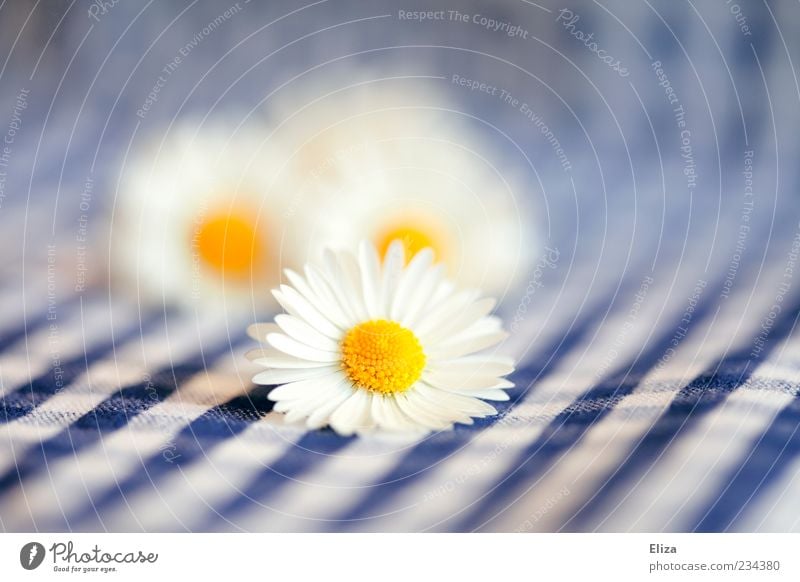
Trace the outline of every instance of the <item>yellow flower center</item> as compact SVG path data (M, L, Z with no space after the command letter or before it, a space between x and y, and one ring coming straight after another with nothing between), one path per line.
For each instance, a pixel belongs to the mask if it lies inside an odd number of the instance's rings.
M418 217L407 217L388 224L378 232L374 240L381 257L385 256L390 244L397 239L402 242L407 260L409 260L420 251L425 248L432 248L437 261L448 261L448 251L447 236L442 226L429 220Z
M249 209L239 208L229 209L225 208L203 214L195 225L193 244L200 259L204 265L231 279L242 280L248 279L260 269L265 249L256 222L258 214Z
M425 365L426 358L421 345L414 333L395 322L384 320L371 320L353 327L341 342L342 366L349 378L356 386L369 391L387 394L403 392L412 386L419 378Z

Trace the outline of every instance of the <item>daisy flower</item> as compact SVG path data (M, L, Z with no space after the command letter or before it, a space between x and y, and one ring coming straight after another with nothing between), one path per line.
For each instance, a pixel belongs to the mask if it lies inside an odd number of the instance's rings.
M480 288L493 295L503 295L514 290L536 255L539 246L528 208L517 199L519 188L516 178L504 175L470 147L470 141L461 134L458 142L430 137L419 137L408 140L404 150L382 155L379 146L364 152L362 158L341 159L336 167L337 179L318 182L317 209L324 217L320 229L333 248L352 248L361 239L369 240L384 254L393 240L400 240L409 259L423 248L431 248L436 261L444 263L449 276L461 286Z
M497 414L495 408L485 401L509 400L505 390L514 385L502 377L513 370L513 360L493 354L475 354L505 339L499 318L489 315L496 302L473 290L458 290L445 277L442 265L434 265L431 249L420 250L406 266L403 245L398 240L390 245L382 263L373 244L361 243L357 257L348 252L325 252L322 266L306 265L303 276L287 269L288 284L272 292L287 313L276 316L275 323L251 325L249 335L267 345L247 353L249 359L266 368L252 379L257 384L278 385L268 396L276 402L274 410L285 413L287 422L304 420L308 428L330 427L343 436L375 429L413 432L450 429L454 423L472 424L473 419Z
M431 248L437 261L445 263L449 276L461 285L480 288L494 295L503 295L518 286L541 246L530 208L524 201L531 198L516 173L500 162L485 133L491 131L468 114L460 112L451 95L435 89L435 81L403 78L370 80L365 72L341 77L355 80L345 87L336 89L320 82L292 88L291 101L273 103L277 136L291 159L288 163L297 179L293 189L301 198L312 200L316 238L334 249L355 248L360 240L368 239L384 254L392 240L402 240L408 258L423 248Z
M272 184L280 170L272 144L265 142L266 131L253 126L232 131L220 123L200 126L181 121L166 137L148 142L133 153L125 166L114 208L111 238L113 279L135 289L141 301L170 303L186 306L223 300L227 310L252 308L253 289L277 284L282 266L303 263L306 250L302 228L292 223L305 213L287 211L291 200L274 192Z

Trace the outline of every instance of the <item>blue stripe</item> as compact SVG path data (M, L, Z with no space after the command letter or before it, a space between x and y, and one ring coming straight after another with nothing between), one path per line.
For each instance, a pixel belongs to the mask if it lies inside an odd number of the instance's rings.
M792 466L794 461L800 454L800 397L795 397L774 419L767 429L753 441L749 451L722 481L725 485L716 497L713 503L697 521L695 531L710 532L725 531L732 528L741 517L748 505L765 493L772 484L780 480Z
M171 393L186 379L205 369L202 365L196 365L172 368L155 373L150 383L144 382L132 386L124 387L70 425L54 436L26 450L24 458L18 459L15 468L0 477L0 491L4 491L39 473L47 471L49 463L64 457L77 455L80 450L102 440L104 436L126 426L131 419L153 406Z
M58 371L52 368L24 385L0 397L2 408L0 412L0 423L7 423L26 416L47 400L67 387L88 369L90 365L98 361L125 343L143 334L165 318L164 312L149 315L122 332L79 355L61 363L60 378Z
M235 521L237 515L246 514L249 510L258 511L267 506L266 500L288 486L294 485L296 480L309 471L315 464L325 461L327 457L334 455L353 441L356 437L342 437L337 435L330 429L308 432L281 457L254 477L232 500L217 508L212 508L212 513L201 527L201 531L219 529L221 522L226 522L236 527Z
M270 412L274 403L266 398L273 386L255 386L248 394L236 397L223 404L215 406L191 422L171 440L168 456L161 450L142 462L142 468L121 480L113 487L105 491L92 501L92 507L84 509L73 522L80 525L81 529L93 528L87 522L101 521L104 513L111 508L123 505L125 498L147 487L157 488L156 484L166 478L174 471L179 471L197 461L206 458L211 450L239 434L252 424Z
M210 365L230 352L235 347L249 339L243 334L237 337L227 338L210 350L202 350L182 364L167 366L153 373L149 380L121 388L58 434L25 453L29 456L10 473L0 478L0 491L17 482L21 483L33 474L47 469L47 463L63 457L77 456L81 450L100 441L108 435L127 426L132 419L156 405L180 388L186 381L208 369ZM59 523L60 528L73 529L86 515L97 514L89 499L89 508L76 514L77 520L70 516L63 516L67 523Z
M48 317L48 311L42 311L33 316L24 319L23 323L15 328L0 332L0 353L10 348L26 337L47 326L51 321ZM67 310L74 308L81 298L81 295L75 295L57 305L58 310L66 309Z
M534 442L524 449L513 464L515 468L509 474L505 475L477 501L475 507L459 520L455 530L466 531L483 528L512 507L505 507L514 494L524 487L529 487L555 463L577 445L590 429L604 419L623 399L634 391L643 377L655 367L674 342L678 328L668 329L653 341L629 363L622 363L615 372L585 392L568 407L554 418ZM716 295L710 287L705 292L694 312L691 323L681 341L695 333L700 323L716 312ZM714 287L721 288L721 283Z
M76 455L80 450L98 442L106 435L124 426L133 418L173 391L177 386L171 382L179 382L197 370L176 370L168 373L157 374L154 378L152 386L145 382L121 388L109 398L52 437L26 449L23 456L16 459L16 466L0 477L0 491L6 491L12 487L23 484L25 480L36 474L48 471L48 464L61 458Z
M339 531L346 527L346 522L366 520L381 513L380 508L388 503L411 484L427 476L427 470L451 456L467 445L479 431L498 422L512 408L513 402L497 404L499 415L486 419L477 419L472 427L457 425L454 431L434 434L423 442L415 446L387 473L370 485L362 499L354 506L341 514L330 525L330 530ZM607 305L605 310L601 309L608 298L603 298L590 308L582 310L580 321L573 320L565 335L556 337L548 346L540 350L529 365L516 371L511 377L516 386L526 386L525 391L515 399L520 402L530 386L550 375L574 348L582 344L588 333L607 317L613 305Z
M757 368L757 363L765 359L783 339L789 336L794 328L800 308L800 301L786 311L787 315L777 320L762 351L757 358L751 357L752 346L748 344L730 355L724 357L682 389L678 393L668 408L635 446L622 465L600 481L601 487L564 526L565 531L585 531L603 520L602 511L606 510L616 494L639 476L648 472L680 434L688 432L708 414L724 403L729 395L749 379ZM720 371L724 372L737 365L742 367L741 373L726 381L718 375Z

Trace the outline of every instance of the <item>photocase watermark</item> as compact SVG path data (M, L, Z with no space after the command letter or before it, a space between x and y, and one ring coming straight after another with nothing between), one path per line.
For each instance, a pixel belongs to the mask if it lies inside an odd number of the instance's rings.
M681 158L683 162L683 173L686 179L687 190L691 191L696 188L697 180L696 163L693 155L692 138L691 132L687 126L686 117L686 112L660 60L656 60L651 63L651 68L655 74L659 84L664 90L666 99L672 107L672 111L676 126L679 130Z
M87 261L89 211L91 207L92 196L94 188L94 178L90 175L86 178L79 202L79 209L80 213L77 220L78 224L76 235L76 265L74 291L77 293L85 292L88 268Z
M618 358L620 350L624 347L627 342L627 336L633 328L638 318L643 303L646 298L650 288L654 284L654 279L650 276L645 276L635 294L633 303L628 311L626 318L620 330L614 340L601 365L596 372L595 377L599 379L606 374L608 370Z
M169 463L174 463L177 459L181 457L181 453L177 453L177 446L172 438L160 445L159 450L163 459ZM157 389L149 373L145 373L143 378L145 385L145 391L152 406L161 402ZM156 417L156 428L161 428L168 430L169 428L164 421L158 419L162 417Z
M594 38L594 33L586 33L576 27L576 23L580 20L580 15L575 14L571 9L563 8L558 11L556 18L556 22L561 24L572 36L578 40L593 53L613 71L617 73L620 77L628 77L630 73L628 69L622 64L620 60L611 55L604 49L600 47L598 43Z
M482 473L495 461L502 456L509 447L523 439L525 432L517 429L510 432L510 437L497 443L490 451L474 462L456 476L436 487L425 492L423 496L423 503L431 502L453 492L472 478ZM508 415L507 410L496 419L492 426L514 425L515 420Z
M203 275L203 260L200 253L199 247L201 234L206 221L206 216L208 212L208 203L204 200L199 203L193 222L194 226L191 241L191 288L190 295L193 300L198 300L201 294Z
M321 161L305 172L305 178L303 184L282 213L284 217L289 218L294 216L301 204L307 190L317 188L328 179L324 175L330 172L336 172L338 167L343 163L349 161L357 155L368 152L377 145L374 141L366 139L343 148L338 149L325 156Z
M722 290L720 296L724 299L728 298L741 264L742 256L746 248L746 243L751 229L750 224L751 216L754 206L753 171L753 150L745 150L744 155L744 167L743 172L744 184L742 210L735 248L729 264Z
M662 356L658 361L656 368L661 369L674 357L676 349L686 336L688 334L696 308L702 294L707 286L707 281L702 279L698 280L688 301L682 317L677 328L670 341L670 345Z
M526 317L530 303L537 290L543 287L542 278L547 269L556 269L561 254L558 249L545 246L545 253L536 264L526 287L525 293L521 299L509 328L512 333L517 331L520 323L524 321Z
M773 303L768 313L762 321L759 332L754 339L750 357L755 358L760 356L766 346L770 332L774 326L775 321L783 309L782 305L785 298L793 285L794 273L800 254L800 224L798 224L798 228L792 241L790 249L787 254L787 258L781 282L778 286Z
M60 330L58 322L57 296L56 289L56 279L57 255L56 246L48 243L47 248L46 283L47 305L46 318L48 322L48 348L56 393L64 388L64 370L62 366Z
M120 0L93 0L88 9L87 10L88 17L96 22L100 22L101 17L106 15L112 8L118 4Z
M46 552L44 547L41 543L35 542L30 542L25 544L20 551L20 565L26 570L33 570L39 567L45 558Z
M247 4L252 0L243 0L232 5L226 10L211 21L194 35L191 40L178 50L177 54L162 68L158 77L148 93L142 105L137 109L136 114L140 119L144 119L149 111L159 100L161 91L167 84L170 78L179 68L185 58L217 29L243 9L243 5Z
M11 161L14 143L17 135L22 126L22 115L24 111L28 106L29 89L22 88L17 95L10 120L0 148L0 207L1 209L6 196L7 169Z
M752 32L749 26L749 24L745 15L742 11L741 6L731 0L724 0L730 13L733 17L743 36L752 36Z
M498 98L505 104L518 111L537 128L553 150L564 172L570 172L573 168L559 140L541 116L526 102L516 97L507 90L484 81L468 78L458 74L453 74L450 79L451 83L468 89L472 92L481 92Z
M514 24L508 21L492 18L479 13L467 13L452 9L448 10L438 10L420 11L398 10L397 20L421 22L426 21L446 21L473 24L495 33L501 33L510 38L519 38L527 40L530 34L528 30L519 25Z
M538 522L553 509L557 506L560 501L569 496L571 492L569 488L564 487L555 494L547 498L542 505L538 508L523 522L515 529L515 533L520 533L529 532L534 529L535 524Z
M24 545L20 552L20 562L22 567L27 570L32 570L40 566L48 554L51 558L52 571L60 573L85 574L92 573L115 573L120 571L122 566L144 565L156 563L159 557L158 553L139 550L133 551L123 551L105 550L96 544L87 550L77 548L71 540L66 542L55 542L46 551L44 546L36 541Z

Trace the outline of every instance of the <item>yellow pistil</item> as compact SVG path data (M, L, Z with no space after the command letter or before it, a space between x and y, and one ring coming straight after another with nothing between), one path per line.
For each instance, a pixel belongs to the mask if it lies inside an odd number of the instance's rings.
M435 223L429 219L416 216L410 216L391 222L378 232L374 239L377 248L381 257L385 256L390 244L397 239L402 242L407 260L409 260L421 250L425 248L432 248L437 261L447 262L448 258L448 247L446 234L441 225Z
M342 366L352 383L362 389L385 394L400 393L411 387L419 378L425 365L426 358L421 345L414 333L395 322L380 319L364 322L352 328L341 342Z
M248 209L240 208L229 209L225 208L203 214L195 225L195 230L192 242L201 261L205 266L213 269L227 278L239 280L246 280L260 270L265 248L256 224L257 214Z

